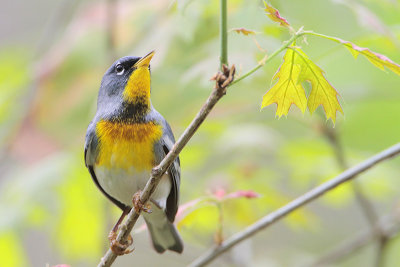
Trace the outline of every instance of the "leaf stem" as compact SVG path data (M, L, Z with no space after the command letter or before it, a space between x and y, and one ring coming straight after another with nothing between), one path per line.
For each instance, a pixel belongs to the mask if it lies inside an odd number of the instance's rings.
M311 31L303 31L304 34L312 35L328 39L333 40L337 39L337 38L330 36L318 33Z
M275 57L281 52L291 45L294 41L303 35L304 35L305 32L303 31L299 31L295 34L288 40L280 47L276 50L264 60L258 63L258 65L253 68L246 73L241 76L233 81L229 86L231 86L246 78L255 72L263 66L270 61Z
M220 68L221 66L221 69L223 64L228 65L228 50L227 45L228 41L227 24L227 0L220 0L220 41L221 45L220 58Z

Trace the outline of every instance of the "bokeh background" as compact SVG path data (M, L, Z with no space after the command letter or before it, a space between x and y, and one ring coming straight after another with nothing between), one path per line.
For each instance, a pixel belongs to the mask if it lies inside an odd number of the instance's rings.
M66 264L73 266L95 266L108 247L107 234L121 213L95 187L84 165L83 156L84 137L87 125L95 113L97 93L102 76L112 62L125 55L141 56L155 48L156 54L152 62L152 103L170 122L176 136L180 135L208 96L213 85L209 80L219 67L219 2L214 0L84 1L83 0L1 1L0 22L0 265L9 267ZM231 88L181 154L182 171L181 202L186 208L177 218L178 226L185 243L185 252L181 255L170 253L159 255L152 249L147 232L138 226L134 236L135 252L117 259L115 266L184 266L220 239L229 236L308 190L343 171L334 148L327 138L326 130L333 131L340 141L347 165L353 165L397 142L400 136L400 78L393 73L379 70L362 57L356 60L340 45L313 36L297 43L325 72L328 79L339 92L344 115L339 114L335 127L318 112L312 116L293 107L287 118L275 119L275 105L260 111L261 98L270 86L272 77L281 62L282 54L253 75ZM356 200L351 186L347 183L243 243L221 257L209 266L307 266L326 252L370 227ZM287 1L271 0L271 4L297 29L303 25L306 29L338 37L372 49L400 63L400 0L345 0L323 1L317 0ZM228 0L228 28L243 27L257 31L257 36L246 36L229 32L229 62L236 64L239 76L255 65L266 53L270 53L291 36L287 31L269 20L263 10L261 1ZM400 159L384 163L358 178L359 184L379 216L399 213ZM376 255L376 243L372 243L332 266L373 266ZM385 266L400 266L400 239L394 237L385 250ZM258 194L257 198L234 197L221 202L219 197L240 190Z

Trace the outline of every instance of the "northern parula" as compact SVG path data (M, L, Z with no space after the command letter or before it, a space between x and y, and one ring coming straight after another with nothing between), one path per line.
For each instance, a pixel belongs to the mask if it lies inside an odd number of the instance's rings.
M143 57L123 57L116 61L104 74L99 91L97 105L97 111L87 130L85 145L85 163L95 183L103 194L124 212L110 234L111 246L114 252L124 253L127 245L123 246L115 241L116 233L118 226L131 208L142 208L147 211L147 207L142 207L137 193L144 188L150 176L152 168L159 164L175 143L174 137L170 126L160 113L153 108L150 98L150 62L154 54L154 50ZM183 243L173 223L178 207L180 180L180 162L178 157L164 175L151 197L151 213L142 213L149 230L155 250L160 253L170 250L180 253L183 251Z

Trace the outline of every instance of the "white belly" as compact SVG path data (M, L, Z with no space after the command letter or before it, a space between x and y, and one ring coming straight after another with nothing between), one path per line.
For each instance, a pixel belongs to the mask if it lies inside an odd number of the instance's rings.
M109 169L103 166L98 166L94 165L94 171L99 183L106 193L127 206L132 207L132 199L134 194L140 190L143 190L150 176L150 171L137 172L133 168L129 171L121 169ZM165 209L166 201L171 189L171 182L169 176L165 173L161 180L151 198L159 206L163 209Z

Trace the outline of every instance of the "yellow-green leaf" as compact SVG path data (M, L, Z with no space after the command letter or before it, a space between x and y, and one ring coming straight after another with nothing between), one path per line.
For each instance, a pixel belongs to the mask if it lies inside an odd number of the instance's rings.
M287 115L290 108L293 103L304 113L306 109L307 105L307 101L304 89L299 81L299 77L301 69L301 65L297 64L295 59L298 57L292 49L288 49L284 57L284 61L277 72L272 79L279 79L268 92L263 96L262 107L263 108L273 103L277 103L277 109L276 114L279 118L283 115Z
M364 48L357 46L353 43L338 38L337 37L335 41L339 42L345 46L352 54L356 59L359 54L360 54L366 57L368 61L370 61L372 64L381 69L384 70L384 66L385 67L389 69L398 75L400 75L400 65L394 62L387 57L381 54L377 53L374 52L367 48Z
M265 9L264 9L267 14L267 15L272 21L280 23L280 25L285 27L289 27L290 25L286 19L280 16L279 11L270 5L266 2L264 0L264 3Z
M307 56L299 47L290 47L287 51L284 57L284 61L273 78L278 80L268 92L264 95L262 103L263 108L273 103L277 103L277 108L276 115L280 117L287 114L292 104L296 104L304 114L307 106L312 114L318 106L322 105L325 111L327 119L331 119L335 123L337 111L343 112L338 100L338 93L326 79L323 74L323 71L314 63ZM304 86L301 84L305 81L310 82L312 88L308 99L306 98Z
M336 118L336 112L339 111L343 114L343 111L339 103L338 98L338 93L332 85L328 82L324 76L324 71L308 58L308 57L301 49L297 48L292 48L295 52L297 54L296 61L301 67L301 73L299 79L299 83L306 81L310 81L312 88L310 94L308 97L307 105L311 114L316 110L318 106L322 105L325 111L327 119L331 118L335 124Z
M368 61L369 61L374 65L379 68L383 70L385 69L385 67L389 69L398 75L400 75L400 65L390 59L384 55L374 52L367 48L360 47L351 42L334 37L320 34L316 34L317 36L325 38L336 42L341 44L345 46L356 59L359 54L360 54L366 57Z
M251 30L244 28L233 28L232 31L234 31L239 34L242 34L246 36L250 35L254 35L257 33L253 30Z

